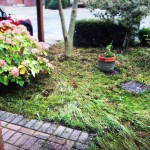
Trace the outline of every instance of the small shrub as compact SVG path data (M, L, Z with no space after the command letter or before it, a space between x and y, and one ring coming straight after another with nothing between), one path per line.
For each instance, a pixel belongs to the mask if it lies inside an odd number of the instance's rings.
M90 47L94 47L105 46L112 42L113 40L113 45L118 47L122 46L127 29L120 24L113 23L112 21L105 21L97 20L91 19L93 20L80 20L76 22L75 29L74 40L74 44L75 46Z
M150 27L148 28L144 28L139 31L139 37L141 44L141 45L146 46L150 45L149 43L150 41Z
M58 9L58 7L57 0L47 0L46 3L45 7L49 9ZM62 0L62 4L63 8L66 8L70 6L70 0Z
M41 71L46 71L50 73L52 66L47 59L42 56L47 55L46 50L46 49L43 42L38 42L38 40L31 36L24 26L20 25L21 26L17 26L7 23L5 23L0 25L0 83L7 85L11 82L15 82L21 86L23 86L25 82L30 82L30 78L33 77Z

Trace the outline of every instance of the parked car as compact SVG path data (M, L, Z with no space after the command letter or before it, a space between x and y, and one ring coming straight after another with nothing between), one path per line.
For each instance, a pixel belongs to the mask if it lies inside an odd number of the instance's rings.
M22 20L13 19L11 15L8 15L8 17L5 11L3 11L0 7L0 22L3 21L8 20L6 21L10 21L8 22L17 26L20 25L24 25L27 29L29 31L30 35L33 35L33 29L32 24L30 19L23 20L21 19Z
M86 6L86 4L85 0L79 0L78 4L78 8L85 8Z

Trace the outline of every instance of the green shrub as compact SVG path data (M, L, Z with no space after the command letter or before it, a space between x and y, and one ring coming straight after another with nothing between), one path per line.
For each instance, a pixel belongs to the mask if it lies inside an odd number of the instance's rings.
M111 21L105 21L97 20L91 19L93 20L82 20L76 21L74 39L74 46L91 47L89 46L94 47L105 46L112 42L113 40L113 46L122 46L125 36L127 29L121 25L120 24L116 24Z
M47 0L45 6L45 8L52 9L58 9L58 7L57 0ZM66 8L70 6L70 0L62 0L63 9L64 8Z
M146 46L148 46L150 41L150 27L148 28L144 28L139 31L139 37L141 44L141 45Z
M25 82L30 82L30 78L41 72L42 71L46 72L45 71L50 73L52 66L49 62L49 60L43 57L48 53L46 53L46 49L43 42L38 42L38 40L31 36L24 26L20 25L21 26L17 26L7 23L6 23L2 25L0 27L0 83L7 85L11 82L15 82L21 86L23 86Z

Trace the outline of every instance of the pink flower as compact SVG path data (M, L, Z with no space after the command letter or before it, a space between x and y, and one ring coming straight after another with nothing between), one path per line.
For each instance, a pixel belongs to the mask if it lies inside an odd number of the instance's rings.
M28 66L30 62L29 60L24 60L21 64L24 66Z
M31 51L32 54L41 54L41 51L39 49L33 48Z
M0 58L0 67L2 67L2 68L6 66L7 64L5 60L1 60Z
M11 70L10 74L15 77L18 77L19 75L19 69L15 67Z

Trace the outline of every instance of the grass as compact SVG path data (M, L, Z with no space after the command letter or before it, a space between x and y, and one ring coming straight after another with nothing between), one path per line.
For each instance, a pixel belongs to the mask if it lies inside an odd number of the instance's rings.
M33 80L31 85L27 85L23 88L11 84L9 87L0 86L0 109L16 113L21 114L28 118L36 118L63 124L70 127L84 130L94 134L95 136L93 143L89 148L89 150L101 149L106 150L148 150L150 146L150 110L149 112L150 104L150 90L140 94L129 93L119 87L121 83L132 80L138 81L150 85L150 49L146 48L132 48L124 52L126 59L125 61L118 61L117 67L120 71L120 74L111 76L112 75L107 75L101 72L95 67L97 63L97 57L101 51L93 48L83 49L79 48L74 50L74 57L65 61L61 59L59 54L63 52L63 48L62 45L55 45L49 52L49 59L52 59L55 69L51 76L44 74L39 75L36 79Z

